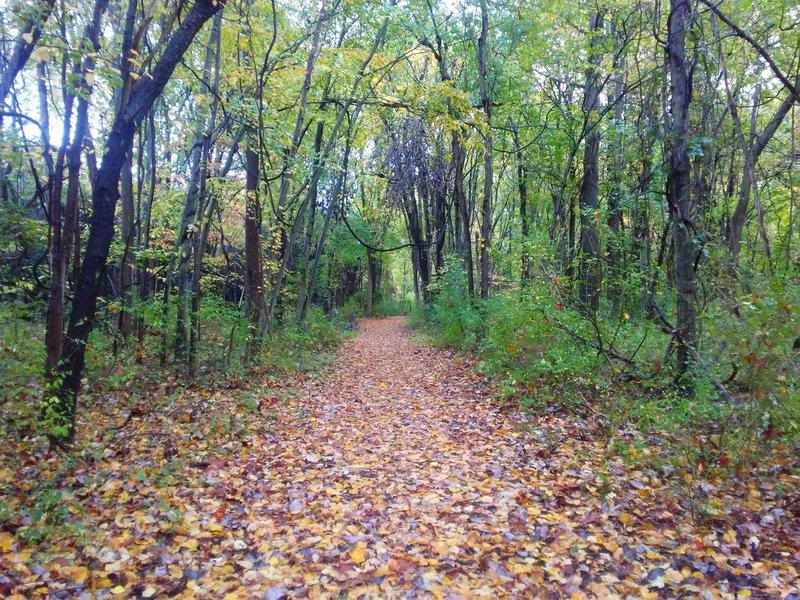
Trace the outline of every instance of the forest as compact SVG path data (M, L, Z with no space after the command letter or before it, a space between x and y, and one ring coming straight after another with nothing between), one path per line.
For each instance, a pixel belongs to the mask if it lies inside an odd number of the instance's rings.
M800 598L800 108L800 5L786 0L166 0L0 0L0 595L5 597L444 598Z

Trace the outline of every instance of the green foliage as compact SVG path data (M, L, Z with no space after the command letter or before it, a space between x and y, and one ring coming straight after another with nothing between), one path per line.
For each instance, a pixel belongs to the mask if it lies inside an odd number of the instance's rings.
M403 316L408 315L411 313L415 305L411 300L396 298L387 298L376 304L374 308L375 317Z
M447 272L434 284L432 305L410 321L425 330L435 342L477 353L480 370L491 377L501 398L515 401L532 412L566 410L583 415L600 414L611 435L633 424L642 435L667 435L679 441L676 446L709 464L721 456L744 456L766 449L768 440L777 437L790 441L800 439L797 351L793 346L797 330L798 301L796 288L774 281L768 292L740 299L739 317L721 302L709 304L703 317L703 334L699 345L702 355L709 357L711 374L697 364L689 374L694 390L688 397L676 383L672 366L674 352L667 353L669 360L663 364L667 340L658 326L644 314L634 319L626 312L615 318L605 309L594 322L561 300L557 286L531 282L521 290L478 301L467 295L464 274L458 262L449 261ZM711 379L725 382L736 401L733 405L722 398ZM709 438L714 437L714 457L701 458L709 453ZM637 284L629 282L633 298L640 293ZM613 354L632 358L630 363L614 358Z
M433 297L433 301L427 316L430 325L434 333L434 340L443 345L450 345L465 349L473 347L478 338L479 330L482 324L481 315L474 300L468 295L466 276L460 262L448 257L444 274L431 284L430 290Z
M18 529L18 533L22 539L34 544L49 538L57 532L63 533L65 528L70 529L71 523L74 519L73 515L81 512L80 504L76 502L71 493L59 487L59 478L55 477L45 482L33 491L30 501L26 507L22 509L22 520L24 524Z
M309 310L304 323L288 325L279 331L269 340L264 345L260 368L285 372L305 372L317 370L326 364L340 339L339 329L336 323L327 318L321 309L313 307Z

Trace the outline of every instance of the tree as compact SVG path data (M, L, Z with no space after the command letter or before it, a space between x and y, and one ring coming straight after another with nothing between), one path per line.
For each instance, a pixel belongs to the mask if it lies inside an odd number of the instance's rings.
M491 276L490 251L492 233L494 224L492 206L493 184L493 144L491 110L491 101L487 76L487 44L489 28L486 0L481 0L480 8L481 20L481 29L478 41L478 73L480 92L481 106L484 113L486 126L484 136L484 181L481 219L480 253L480 267L481 277L480 284L481 298L488 299Z
M600 239L598 229L600 220L598 189L599 181L599 169L598 164L600 140L599 128L595 125L587 134L584 145L583 170L579 204L581 218L579 282L578 292L581 309L592 315L598 311L602 277L602 265L600 261ZM597 69L602 57L598 49L602 27L602 16L598 13L591 13L589 20L589 29L591 38L584 96L584 109L586 123L593 123L600 108L599 89Z
M58 444L71 439L74 433L76 405L85 361L86 343L94 326L101 275L105 266L114 232L114 217L119 191L120 174L126 155L130 150L136 130L166 85L179 62L202 26L224 5L216 0L197 0L170 39L152 71L148 76L137 79L126 102L121 105L115 117L111 132L106 140L104 153L94 184L92 199L93 211L86 248L76 288L65 341L59 365L60 382L54 396L46 401L49 405L45 412L54 419L51 439Z
M668 22L667 54L670 79L670 106L671 116L669 164L666 186L666 190L672 224L676 295L677 302L675 336L677 347L678 371L685 375L693 361L696 341L696 292L695 265L690 180L690 165L687 147L689 132L689 109L692 93L692 70L687 57L686 41L687 33L691 28L692 14L689 0L671 0Z

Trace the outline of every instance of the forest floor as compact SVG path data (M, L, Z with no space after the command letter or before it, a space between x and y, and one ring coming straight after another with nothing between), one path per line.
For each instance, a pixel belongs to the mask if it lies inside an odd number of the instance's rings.
M266 427L251 425L240 440L214 449L211 434L170 415L168 422L179 441L161 441L146 418L127 435L130 450L105 450L101 460L69 472L73 497L80 502L80 519L91 527L71 536L24 545L17 536L0 531L0 591L28 596L201 596L279 599L285 597L455 598L540 597L800 597L800 540L797 514L779 501L772 487L742 484L736 492L708 482L706 492L726 508L714 522L695 523L668 471L627 461L611 452L609 440L579 418L551 415L534 419L498 404L468 358L418 342L399 318L362 322L360 335L346 342L321 378L302 378L282 409L277 397L252 397L252 421L267 415ZM181 468L169 473L169 461L156 470L135 443L158 446L165 458L184 456ZM798 477L782 475L791 485Z

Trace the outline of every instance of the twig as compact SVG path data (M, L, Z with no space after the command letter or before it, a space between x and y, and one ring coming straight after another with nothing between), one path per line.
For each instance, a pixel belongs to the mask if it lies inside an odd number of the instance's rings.
M655 301L651 292L648 299L649 304L658 317L663 332L672 336L675 341L684 348L692 355L696 362L703 370L711 382L720 394L731 404L735 404L736 402L732 395L728 392L724 385L715 378L711 372L710 368L700 356L692 344L685 341L680 333L669 321L664 311Z

